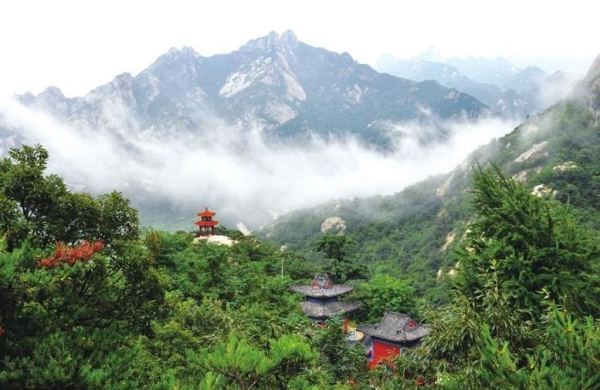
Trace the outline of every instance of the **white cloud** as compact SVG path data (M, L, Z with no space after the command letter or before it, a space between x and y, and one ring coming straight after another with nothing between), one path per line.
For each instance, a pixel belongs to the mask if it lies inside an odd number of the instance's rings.
M12 101L1 109L7 122L23 130L21 134L28 142L40 142L50 151L49 170L63 176L68 183L84 185L91 192L104 192L116 189L130 193L164 199L191 210L210 205L231 218L235 215L251 226L255 222L265 222L267 212L280 212L314 205L332 199L359 197L394 193L433 174L447 172L464 160L468 153L493 138L501 136L512 130L514 124L494 119L483 120L478 123L446 123L451 135L445 143L423 148L418 139L423 133L434 130L414 124L393 125L404 137L398 140L397 153L384 154L365 148L353 139L330 143L316 140L307 148L267 145L257 136L243 130L227 127L217 120L212 130L200 136L178 132L178 137L151 141L134 135L125 146L120 138L100 129L75 129L57 121L45 114L22 106ZM141 187L147 192L134 190Z

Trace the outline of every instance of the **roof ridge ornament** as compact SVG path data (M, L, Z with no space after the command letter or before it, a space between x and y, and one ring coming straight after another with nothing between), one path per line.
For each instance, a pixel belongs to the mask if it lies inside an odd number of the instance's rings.
M327 274L317 274L313 279L311 286L315 289L329 289L333 288L333 284Z

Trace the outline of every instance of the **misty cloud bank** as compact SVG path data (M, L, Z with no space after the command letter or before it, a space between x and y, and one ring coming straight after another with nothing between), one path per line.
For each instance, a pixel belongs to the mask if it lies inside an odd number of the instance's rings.
M9 126L17 130L27 143L40 143L50 151L49 171L61 175L74 190L101 193L116 189L131 197L135 206L143 206L159 201L182 213L193 212L207 205L218 210L222 220L231 224L239 219L250 226L267 222L271 217L290 210L312 206L331 199L348 198L394 193L431 175L450 171L477 147L512 130L516 124L496 119L487 119L476 123L446 123L451 135L446 142L425 147L420 144L418 134L431 129L424 129L415 124L394 125L399 135L395 154L384 154L365 148L352 139L334 142L313 140L310 147L275 146L265 144L257 134L242 129L229 127L217 121L213 129L200 135L182 132L159 138L146 137L141 133L130 133L125 140L124 135L95 129L76 129L58 121L46 114L11 101L0 105L0 112ZM146 218L154 223L161 222Z

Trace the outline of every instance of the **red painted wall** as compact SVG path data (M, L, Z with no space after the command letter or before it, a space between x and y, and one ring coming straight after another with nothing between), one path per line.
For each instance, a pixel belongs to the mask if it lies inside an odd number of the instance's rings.
M387 358L393 356L399 356L401 353L401 349L398 345L390 344L374 339L373 342L373 359L369 362L369 366L373 367L377 365L381 359Z

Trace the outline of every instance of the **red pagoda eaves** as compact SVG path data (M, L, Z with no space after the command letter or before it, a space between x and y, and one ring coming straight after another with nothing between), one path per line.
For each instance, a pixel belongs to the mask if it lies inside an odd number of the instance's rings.
M217 225L218 223L218 221L209 221L201 220L194 223L198 226L207 227L213 227Z
M216 214L216 212L211 212L206 206L205 210L197 214L197 216L202 217L207 217L211 218L215 216Z

